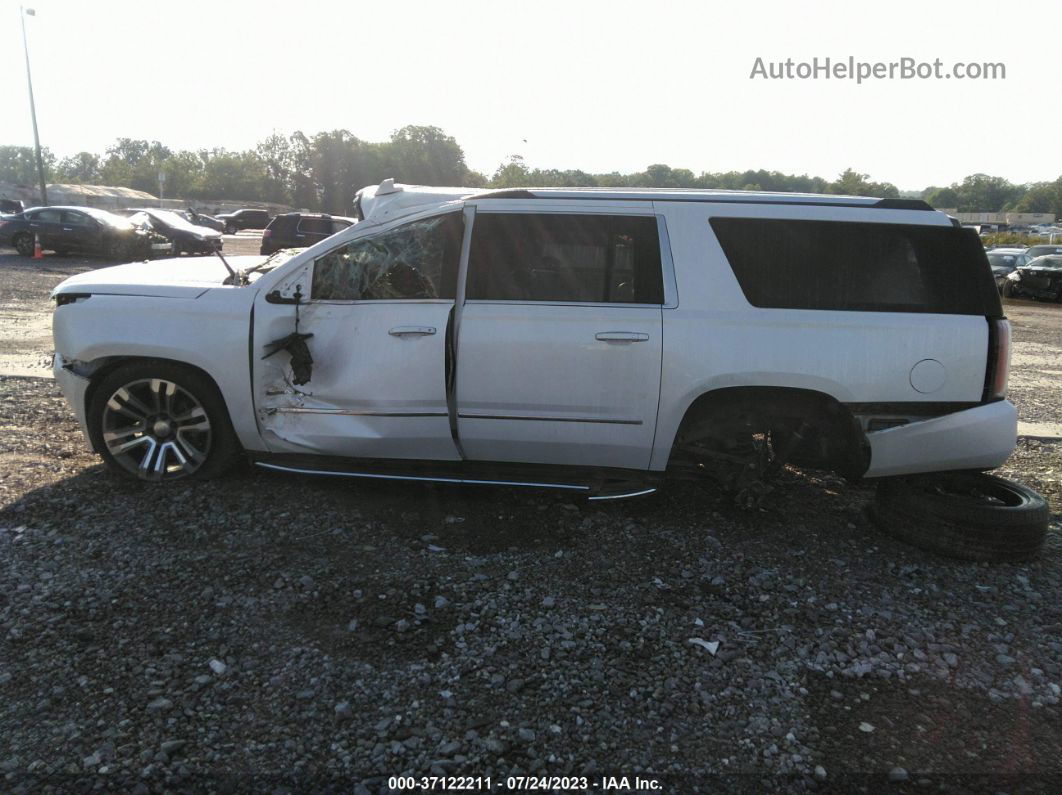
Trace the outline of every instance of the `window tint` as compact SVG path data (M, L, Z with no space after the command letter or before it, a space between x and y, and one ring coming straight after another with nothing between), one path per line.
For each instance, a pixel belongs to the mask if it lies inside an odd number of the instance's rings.
M317 300L374 300L454 298L463 231L463 217L461 213L450 213L409 223L370 238L362 238L337 248L315 261L311 296Z
M659 304L663 302L660 250L657 222L654 217L596 215L479 213L474 222L470 254L468 295L471 299L568 302L617 302Z
M300 219L298 226L298 231L302 233L317 234L328 236L332 234L332 224L330 219L318 218L310 218L304 217Z
M75 211L62 211L62 223L66 225L87 225L90 220L85 214Z
M60 213L58 210L48 209L44 209L31 216L31 219L37 222L44 223L58 223L60 219Z
M347 228L351 225L351 222L337 219L332 219L332 231L333 233L341 231Z
M712 218L710 223L748 301L758 307L832 310L926 312L957 314L993 314L992 307L985 305L991 273L976 235L953 227L935 227L886 224L728 218Z

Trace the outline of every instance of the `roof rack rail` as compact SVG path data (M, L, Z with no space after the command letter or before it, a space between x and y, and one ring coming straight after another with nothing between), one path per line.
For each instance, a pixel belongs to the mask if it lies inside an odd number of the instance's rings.
M934 211L933 207L923 200L919 199L891 198L886 198L878 201L873 206L880 209L895 209L925 211Z

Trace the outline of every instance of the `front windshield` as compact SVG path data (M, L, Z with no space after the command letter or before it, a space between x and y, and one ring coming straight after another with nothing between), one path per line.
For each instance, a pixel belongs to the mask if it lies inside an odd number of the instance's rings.
M1062 269L1062 256L1052 255L1039 257L1028 264L1029 267L1033 267L1051 269Z
M989 254L988 259L992 267L1004 267L1012 270L1016 265L1017 258L1015 255L995 254Z

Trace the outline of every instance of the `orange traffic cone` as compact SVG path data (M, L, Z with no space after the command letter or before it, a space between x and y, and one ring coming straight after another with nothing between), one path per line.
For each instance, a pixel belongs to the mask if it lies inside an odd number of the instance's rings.
M34 248L33 259L43 259L43 254L39 238L39 236L35 234L34 239Z

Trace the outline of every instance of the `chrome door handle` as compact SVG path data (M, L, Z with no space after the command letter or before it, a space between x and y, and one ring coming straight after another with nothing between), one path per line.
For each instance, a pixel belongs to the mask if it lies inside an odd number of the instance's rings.
M399 326L389 329L388 333L393 336L435 335L436 331L436 327L418 326Z
M595 335L595 339L602 341L633 342L645 341L649 340L649 335L645 333L614 331L609 332L600 332Z

